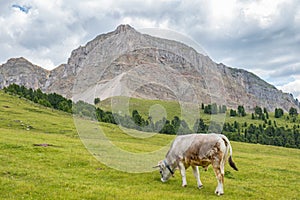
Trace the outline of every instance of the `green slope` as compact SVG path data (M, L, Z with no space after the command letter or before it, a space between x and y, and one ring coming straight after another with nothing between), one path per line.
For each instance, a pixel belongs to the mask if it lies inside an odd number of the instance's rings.
M0 91L0 199L220 199L213 194L217 184L211 166L206 173L201 168L200 172L204 187L201 191L196 188L196 184L190 168L187 173L188 187L182 189L180 176L177 170L175 177L166 183L160 183L158 171L146 173L128 173L115 170L102 164L89 153L78 137L71 115L38 106L17 97L7 95ZM300 150L251 144L232 142L233 150L233 157L239 169L238 173L226 165L225 194L221 199L299 199L300 173ZM173 137L165 135L156 135L148 139L135 138L126 134L117 126L110 124L99 124L113 143L127 151L138 152L151 151L166 145ZM37 146L33 144L52 144L48 147Z
M149 115L154 113L149 113L153 107L158 105L165 109L166 115L167 115L167 119L172 120L174 116L178 116L178 117L182 118L182 114L181 107L180 103L176 101L152 100L134 98L120 97L112 97L114 98L109 98L102 101L98 105L101 109L108 111L112 111L112 108L119 109L119 106L125 107L130 115L133 110L138 110L141 116L143 116L146 120ZM280 118L274 118L274 112L269 112L269 119L266 120L272 122L276 121L278 127L282 126L288 128L293 128L294 125L299 125L300 121L300 114L297 118L296 122L292 122L292 120L286 120L288 113L285 113L284 117ZM251 114L249 111L245 117L230 117L228 108L225 118L225 122L234 123L232 122L237 121L242 124L242 123L247 122L248 124L252 124L256 125L263 124L263 121L258 119L251 119ZM197 106L193 106L199 114L199 115L205 122L209 123L211 119L212 115L205 114L201 108L201 104ZM128 102L128 105L121 105L115 106L114 102L119 102ZM121 108L121 110L125 108Z
M143 99L120 97L112 97L114 98L107 99L96 105L105 110L111 111L114 113L119 113L120 109L122 114L126 113L130 117L133 110L138 110L139 114L145 119L148 119L148 116L152 116L153 121L155 122L165 117L170 121L174 120L174 116L178 116L180 119L184 119L192 131L195 124L196 119L201 118L205 124L209 129L210 132L217 132L221 131L231 139L237 141L253 143L268 144L279 146L291 147L300 149L300 115L289 116L289 113L285 113L281 118L275 118L274 112L263 113L260 119L258 115L254 115L254 119L252 119L253 113L249 112L244 117L236 116L234 117L230 116L231 110L227 108L227 112L223 114L205 114L203 109L201 109L201 105L184 104L173 101L147 100ZM221 105L217 105L218 108Z

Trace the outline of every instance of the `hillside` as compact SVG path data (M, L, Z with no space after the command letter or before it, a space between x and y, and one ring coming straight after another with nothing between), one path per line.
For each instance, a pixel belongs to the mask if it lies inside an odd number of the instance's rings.
M141 199L191 199L197 199L201 198L220 199L212 193L217 185L211 166L206 173L200 168L201 178L204 185L203 190L198 190L191 170L187 172L188 187L182 189L180 176L177 170L175 177L166 183L161 183L159 179L159 173L155 171L146 173L128 173L115 170L101 163L91 154L87 150L77 135L72 115L50 109L47 109L17 97L8 95L0 91L0 147L1 151L0 158L0 199ZM225 187L225 194L221 199L297 199L299 195L300 175L300 150L242 143L232 142L234 159L239 169L238 173L234 171L226 164ZM124 133L118 126L101 123L96 125L93 121L94 126L101 127L112 143L126 151L135 152L148 152L167 145L173 136L157 134L150 138L136 138ZM34 146L38 144L49 144L49 146ZM92 122L85 120L84 123L88 124Z
M167 120L172 120L174 116L182 117L182 111L180 105L177 101L150 100L137 98L127 98L128 104L128 114L130 115L133 110L138 110L141 115L145 118L152 114L157 114L153 111L164 111L159 114L158 119L161 119L165 112ZM241 124L245 123L257 125L265 123L261 120L257 119L252 119L251 114L254 112L247 112L247 115L244 117L240 117L238 116L234 117L230 116L229 109L228 109L225 116L224 115L225 122L234 123L232 122L237 121ZM274 111L269 112L269 117L268 121L272 121L272 122L276 121L277 126L282 127L290 128L291 129L296 125L300 124L300 116L297 116L295 123L291 120L287 120L288 114L289 113L285 113L284 117L280 118L274 118ZM112 102L119 101L123 101L119 99L122 99L126 97L112 97L114 98L109 98L102 101L98 106L104 110L109 111L113 111L113 107ZM205 122L209 124L213 119L211 114L205 114L203 110L199 104L198 109L199 117L201 117ZM237 110L237 107L233 109Z
M276 112L269 112L265 109L258 107L252 112L244 112L244 114L238 114L238 108L221 110L219 109L225 106L215 105L214 113L209 113L208 108L214 105L204 105L204 104L197 106L189 104L182 109L182 105L175 101L149 100L135 98L119 97L113 97L100 102L97 106L104 110L113 112L120 111L122 115L132 116L132 120L139 127L132 126L130 122L124 123L122 117L115 116L117 123L123 126L148 131L153 125L156 132L168 134L186 134L194 132L200 133L209 132L223 133L230 139L236 141L271 145L298 148L300 149L300 117L298 114L282 113L282 116L276 116ZM155 129L160 125L162 117L167 119L166 124L161 129ZM133 116L134 112L140 114L139 118Z
M54 92L76 100L83 100L92 103L95 97L100 97L101 100L115 96L124 96L155 100L175 100L181 102L203 103L207 104L212 103L223 104L230 108L234 108L242 104L247 110L251 110L257 105L264 107L271 111L278 107L283 108L286 112L292 107L299 108L298 102L290 95L282 92L250 72L244 70L228 67L222 64L217 64L207 56L200 54L190 47L179 42L150 36L139 32L128 25L121 25L114 31L100 35L85 45L73 50L67 63L59 66L50 72L40 69L22 58L12 59L0 66L0 88L15 83L36 89L40 87L44 92Z
M267 109L256 106L254 112L250 113L245 112L244 106L238 106L237 110L233 109L228 110L225 105L209 104L207 105L203 104L199 105L184 103L175 101L149 100L124 97L114 97L101 101L98 97L94 102L96 105L89 104L83 101L74 102L56 93L44 93L39 89L35 90L29 89L23 86L13 84L3 90L6 94L16 95L20 98L24 98L45 107L62 111L78 116L95 121L119 125L119 127L141 131L150 132L150 134L141 134L143 138L152 136L151 132L175 135L178 134L203 133L223 133L231 140L242 142L255 143L295 148L300 148L300 119L296 108L291 108L287 114L280 108L276 108L274 113L269 113ZM83 126L83 131L86 132L86 127ZM81 127L77 125L77 129Z

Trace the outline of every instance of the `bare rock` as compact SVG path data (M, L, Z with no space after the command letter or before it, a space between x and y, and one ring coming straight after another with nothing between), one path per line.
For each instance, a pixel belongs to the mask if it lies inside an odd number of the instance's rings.
M236 109L238 105L243 105L247 110L251 110L257 105L266 108L271 111L279 107L287 110L291 107L299 107L299 103L289 94L283 93L254 74L241 69L232 68L214 62L208 57L197 52L192 48L180 42L154 37L140 33L128 25L121 25L114 31L100 35L85 45L73 50L67 63L59 66L50 72L32 64L23 58L11 59L0 67L0 89L14 83L35 89L40 88L46 92L55 92L75 100L82 100L93 103L94 98L98 97L102 100L114 96L128 96L149 99L173 100L197 103L215 103Z

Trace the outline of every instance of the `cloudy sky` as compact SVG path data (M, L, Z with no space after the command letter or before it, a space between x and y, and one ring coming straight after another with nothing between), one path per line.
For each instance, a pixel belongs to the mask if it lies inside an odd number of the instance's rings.
M100 34L114 30L120 24L129 24L137 29L148 28L160 28L174 30L190 37L202 46L208 55L217 63L221 62L232 67L242 68L255 73L265 80L286 92L292 93L300 100L300 0L200 0L196 1L164 0L121 0L117 1L86 0L82 1L70 0L7 0L0 2L0 64L5 63L9 58L22 56L34 63L47 69L52 69L62 63L66 63L71 51L79 46L83 45Z

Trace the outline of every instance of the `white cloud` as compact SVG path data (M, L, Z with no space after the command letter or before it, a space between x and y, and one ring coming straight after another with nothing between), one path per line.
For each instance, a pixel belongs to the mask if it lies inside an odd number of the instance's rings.
M244 16L245 14L246 19L254 20L258 23L261 28L266 28L270 26L274 23L276 18L278 17L281 4L289 2L285 0L265 0L263 1L253 1L248 4L247 3L245 7L243 10Z
M298 99L299 101L300 99L300 76L294 76L295 80L288 83L282 86L279 86L278 88L286 92L291 93L295 96L294 97Z

